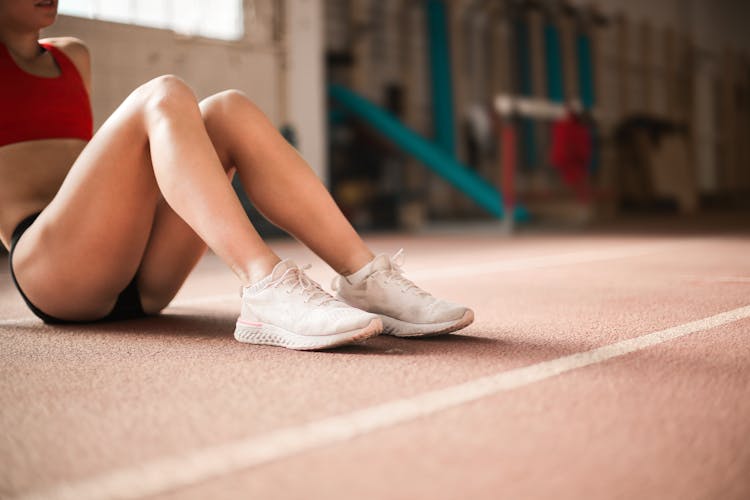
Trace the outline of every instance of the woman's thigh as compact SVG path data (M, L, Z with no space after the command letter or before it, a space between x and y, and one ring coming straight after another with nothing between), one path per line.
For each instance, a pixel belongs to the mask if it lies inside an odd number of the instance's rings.
M158 204L151 232L138 271L138 288L140 292L143 309L148 313L155 313L166 307L175 296L190 273L207 249L206 244L184 220L162 199ZM229 149L208 128L209 135L219 160L230 180L235 173ZM201 112L204 122L207 122L211 113L208 102L217 103L225 98L223 93L201 101Z
M150 236L137 271L137 283L143 309L147 313L151 314L159 312L169 304L181 287L187 277L205 252L207 246L187 223L162 199L157 207Z
M111 310L119 294L136 274L148 242L160 197L150 161L147 136L143 118L143 92L135 91L115 112L100 129L78 157L55 197L19 241L14 253L13 265L19 284L31 302L48 314L63 319L84 320L101 318Z

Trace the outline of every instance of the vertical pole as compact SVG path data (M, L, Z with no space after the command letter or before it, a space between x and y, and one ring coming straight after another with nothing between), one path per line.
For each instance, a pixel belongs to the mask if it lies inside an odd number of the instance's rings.
M518 81L519 85L518 92L520 95L529 97L533 95L530 42L529 41L529 28L527 19L525 15L520 15L515 24L515 42L516 54L515 61L517 64ZM526 168L534 168L536 161L536 157L534 127L532 120L528 118L521 118L522 152L522 165Z
M578 73L577 41L576 24L573 14L564 12L559 15L559 25L561 44L561 49L563 62L562 66L564 74L565 99L568 103L574 100L581 100L581 92L579 84Z
M651 25L648 21L643 21L640 26L640 53L639 57L642 68L641 78L642 88L642 109L638 110L650 115L656 115L653 87L653 72L654 68L653 51L653 41Z
M547 89L547 96L551 101L562 104L565 100L563 66L559 31L552 21L547 21L544 26L544 52L546 63Z
M323 0L287 0L285 5L286 21L288 70L287 75L288 116L290 123L296 130L298 141L298 150L323 182L328 182L327 143L325 120L325 83L323 53L324 53Z
M398 70L402 78L404 105L404 123L417 132L424 134L426 121L423 117L421 97L424 93L423 63L420 55L424 54L422 45L414 43L422 40L423 22L424 14L418 4L396 0L398 7L397 15L400 20L397 27L400 58ZM424 169L414 157L406 155L404 161L404 182L407 193L406 199L401 202L400 223L403 228L414 231L422 227L426 219L427 203L425 196L425 187L427 180Z
M489 63L491 75L490 96L491 100L496 94L505 93L511 95L515 92L513 83L515 71L513 66L515 58L512 52L512 47L515 45L512 39L513 27L507 13L498 9L490 16L491 52L490 63ZM490 4L494 6L498 4Z
M593 20L589 19L589 25L582 23L576 36L577 65L578 86L581 103L585 111L592 112L596 102L596 96L595 92L596 84L594 53L592 49L592 39L596 43L595 33L596 27ZM588 173L593 181L593 177L600 169L602 152L601 147L601 142L603 123L592 120L590 128L592 147L591 159L588 168Z
M500 135L499 140L502 152L500 156L501 184L501 193L503 201L504 225L508 232L512 231L515 219L515 178L517 166L517 137L513 122L511 117L500 117L499 122Z
M576 41L578 57L578 79L581 101L585 109L589 110L593 108L596 102L595 89L595 81L592 58L591 40L589 35L582 32L577 35Z
M527 13L529 40L532 94L536 98L543 99L547 98L547 74L544 37L545 20L543 10L533 7ZM543 176L538 173L546 165L545 154L548 145L547 134L544 124L540 122L534 122L532 126L534 137L534 141L529 151L533 154L531 167L536 170L536 175L531 179L534 185L545 181Z
M678 50L675 31L670 28L666 28L663 33L664 47L664 69L666 74L663 79L667 98L667 120L678 122L680 118L679 88L676 81Z
M373 71L372 56L373 34L371 28L372 17L371 0L352 0L351 5L349 22L353 28L352 45L352 51L354 59L354 65L352 69L352 85L355 90L371 100L379 102L380 98L373 83Z
M445 152L455 157L456 149L452 91L450 50L447 28L446 7L444 0L428 0L427 4L430 66L434 131L434 138L437 145Z
M628 22L626 16L619 16L617 22L617 66L618 98L617 121L621 120L629 114L630 108L629 104L630 90L629 86L630 68Z
M476 169L477 165L473 165L469 158L469 149L467 141L466 120L466 112L471 102L472 88L472 83L476 80L477 76L472 65L472 58L470 54L470 45L473 27L470 27L472 10L468 5L473 2L466 0L448 0L446 4L447 8L448 43L450 48L450 65L453 105L455 149L454 155L457 159L472 168ZM473 207L455 191L451 191L447 200L452 214L465 215L470 214Z

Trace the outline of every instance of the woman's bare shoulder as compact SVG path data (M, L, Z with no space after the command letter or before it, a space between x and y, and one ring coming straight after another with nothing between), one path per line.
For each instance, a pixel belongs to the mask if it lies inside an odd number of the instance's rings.
M39 40L40 43L45 43L53 45L66 53L69 57L78 57L89 58L89 53L87 45L81 40L74 37L67 36L65 37L52 37Z
M56 47L62 51L70 58L77 68L88 88L90 85L90 54L87 45L80 39L73 37L54 37L38 40L42 43L47 43Z

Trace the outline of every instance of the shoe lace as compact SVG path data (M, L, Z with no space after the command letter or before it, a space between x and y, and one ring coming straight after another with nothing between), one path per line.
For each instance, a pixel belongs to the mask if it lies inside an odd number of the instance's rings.
M430 296L432 295L422 289L413 282L404 276L402 267L405 263L405 252L402 247L399 251L390 258L391 268L392 269L380 271L385 278L385 283L395 283L401 287L402 294L403 293L411 292L417 295L424 296Z
M277 280L269 284L270 287L276 287L282 285L287 285L291 288L287 289L287 293L291 293L296 290L299 289L304 297L304 303L312 302L317 305L323 305L337 300L324 290L314 281L307 276L304 271L311 268L310 263L300 268L290 268Z

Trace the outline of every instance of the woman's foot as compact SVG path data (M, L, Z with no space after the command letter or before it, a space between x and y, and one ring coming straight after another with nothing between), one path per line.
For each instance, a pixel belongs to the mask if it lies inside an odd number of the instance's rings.
M436 298L423 290L403 276L403 272L397 260L404 254L402 249L392 257L384 254L379 255L362 269L347 277L340 276L334 279L333 287L337 292L338 298L356 308L378 314L383 321L384 333L400 337L413 337L446 334L464 328L473 322L474 314L472 310L460 305Z
M292 260L284 260L276 265L270 275L252 286L243 288L242 295L242 310L236 326L235 337L239 342L273 345L300 350L324 349L364 340L381 333L383 326L378 316L352 307L332 297L310 278Z

